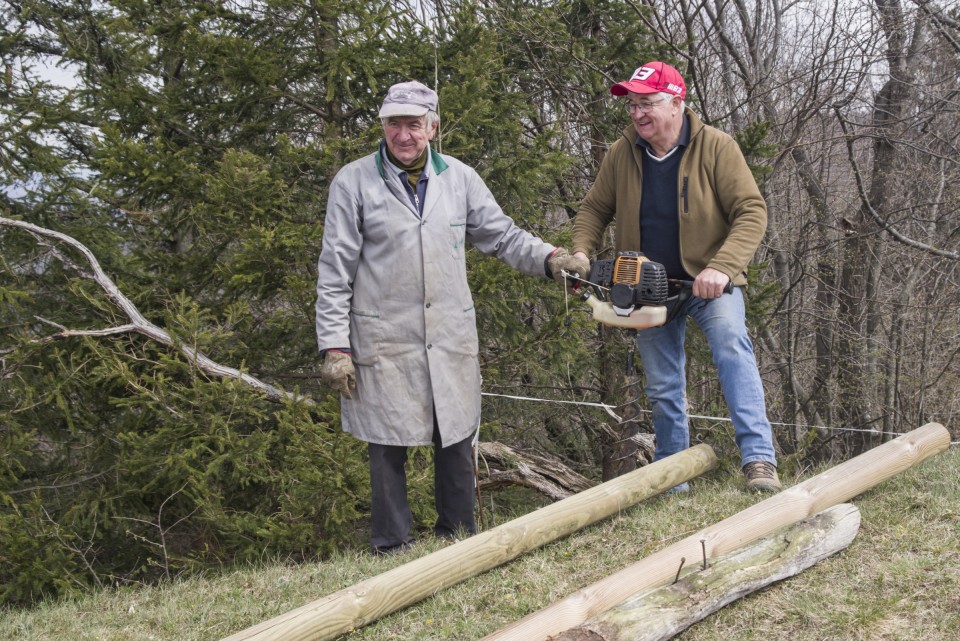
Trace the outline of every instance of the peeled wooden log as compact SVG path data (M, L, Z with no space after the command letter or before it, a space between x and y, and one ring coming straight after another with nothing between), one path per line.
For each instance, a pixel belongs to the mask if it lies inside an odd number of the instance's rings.
M710 559L734 550L799 520L854 497L931 456L948 448L951 436L944 425L929 423L826 471L684 539L490 635L481 641L543 641L615 606L639 591L664 584L674 578L682 558L693 559L705 554Z
M597 486L372 578L230 636L225 641L322 641L334 638L420 600L436 592L515 558L522 554L623 510L643 500L693 478L717 466L716 455L708 445L699 445Z
M849 546L859 530L860 512L855 506L844 502L738 550L714 560L703 570L701 559L689 559L683 568L684 574L674 583L637 594L618 606L554 637L550 641L667 641L697 622L730 603L772 583L794 575Z

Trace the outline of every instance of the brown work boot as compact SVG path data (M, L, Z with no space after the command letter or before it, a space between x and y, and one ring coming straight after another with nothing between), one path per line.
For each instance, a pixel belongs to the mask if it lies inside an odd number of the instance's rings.
M778 477L775 464L764 461L756 461L746 464L743 468L743 473L747 491L761 493L765 492L770 493L776 492L782 489L782 485Z

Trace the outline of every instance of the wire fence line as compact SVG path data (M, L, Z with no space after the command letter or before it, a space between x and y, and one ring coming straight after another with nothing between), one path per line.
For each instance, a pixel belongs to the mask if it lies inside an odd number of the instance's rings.
M482 392L480 396L503 398L520 401L529 402L564 404L579 406L593 407L602 409L620 423L627 422L615 412L633 401L628 401L620 405L613 405L595 402L548 399L526 396ZM866 433L875 435L882 434L888 434L896 437L905 434L901 432L890 432L867 429L846 427L811 425L770 421L771 426L813 429L828 431L840 431ZM688 414L689 419L700 419L731 423L732 419L728 417ZM652 410L638 409L638 413L650 414ZM960 446L960 441L952 441L951 446Z

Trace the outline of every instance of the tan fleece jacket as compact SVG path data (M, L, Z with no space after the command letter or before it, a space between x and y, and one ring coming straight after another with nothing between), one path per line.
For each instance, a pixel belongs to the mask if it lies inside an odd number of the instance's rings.
M750 170L736 142L731 136L704 124L688 107L685 112L690 122L690 142L681 160L677 188L679 194L680 248L683 267L694 278L707 266L727 274L736 286L746 284L745 270L763 238L767 222L766 206ZM603 160L595 182L582 202L574 223L573 236L573 252L581 251L590 256L600 248L604 230L615 219L615 251L639 251L641 245L639 215L642 190L642 149L635 144L637 133L632 125L623 130L623 136L614 143Z

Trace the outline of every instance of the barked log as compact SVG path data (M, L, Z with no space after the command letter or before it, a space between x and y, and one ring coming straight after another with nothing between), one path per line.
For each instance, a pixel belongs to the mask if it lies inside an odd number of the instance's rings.
M711 559L734 550L799 520L854 497L937 453L948 449L951 435L943 425L930 423L864 453L698 532L498 631L484 637L482 641L544 641L551 636L577 626L624 601L637 592L664 584L674 578L681 559L699 558L703 552Z
M859 510L851 504L845 503L830 508L736 551L714 560L703 570L700 559L689 559L682 569L684 573L674 583L637 594L618 606L554 637L549 641L666 641L728 604L774 582L793 576L822 560L848 547L858 532L861 520Z
M716 467L719 462L709 445L699 445L545 507L420 558L230 636L224 641L326 641L430 596L440 590L502 564L538 547L619 512L643 500L693 478Z

